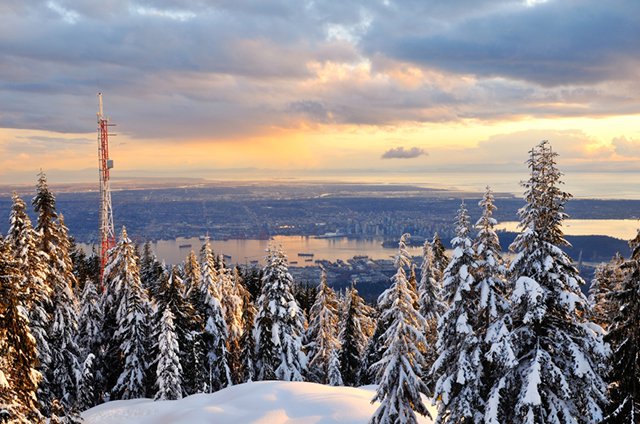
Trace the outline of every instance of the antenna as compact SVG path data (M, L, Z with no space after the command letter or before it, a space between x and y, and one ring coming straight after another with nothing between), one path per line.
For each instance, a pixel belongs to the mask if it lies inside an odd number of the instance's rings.
M113 160L109 159L108 127L114 124L109 124L109 120L104 116L103 109L102 93L98 93L98 111L97 115L98 149L100 188L100 209L99 222L100 244L100 285L102 290L104 290L103 277L104 279L104 269L108 259L108 251L116 245L113 217L110 184L110 171L113 167Z

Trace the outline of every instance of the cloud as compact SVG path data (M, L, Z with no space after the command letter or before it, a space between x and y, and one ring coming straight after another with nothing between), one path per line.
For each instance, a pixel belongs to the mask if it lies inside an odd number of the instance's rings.
M406 150L401 145L400 147L392 148L386 151L381 157L383 159L409 159L416 158L423 155L429 155L424 149L416 147L412 147Z
M110 0L94 4L83 0L7 0L1 6L0 39L0 127L48 130L64 133L88 133L95 130L96 91L104 91L106 112L118 126L117 131L139 140L160 139L171 142L194 139L215 141L241 138L276 129L307 128L312 124L391 126L405 123L508 120L534 117L597 116L640 113L640 86L637 69L640 56L640 2L554 1L528 6L521 0L456 1L410 0L403 2L338 1L290 2L283 0L244 1L160 0Z
M612 145L615 151L615 153L623 157L630 158L636 158L640 157L640 140L638 139L628 138L624 136L620 136L612 139Z
M369 56L378 53L401 60L458 73L487 77L499 76L532 82L546 86L601 82L611 80L631 80L638 75L632 68L640 55L640 45L633 41L640 38L640 3L627 1L603 2L596 0L556 0L532 5L514 1L492 2L479 8L473 7L465 13L458 9L444 18L434 18L429 9L434 2L425 1L423 7L412 4L391 3L376 15L361 44ZM418 25L418 20L424 20L423 25Z

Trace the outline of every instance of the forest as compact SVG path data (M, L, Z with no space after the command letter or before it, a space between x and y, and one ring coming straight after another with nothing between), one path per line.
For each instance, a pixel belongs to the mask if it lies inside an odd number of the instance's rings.
M437 404L435 423L636 423L640 408L640 234L631 239L628 258L620 254L598 267L587 296L580 290L585 284L572 259L562 249L568 245L561 229L570 195L562 190L562 174L556 166L557 155L546 140L530 149L528 161L529 179L523 183L524 203L519 212L521 230L510 245L513 257L504 258L494 216L496 207L489 187L478 205L482 215L476 223L470 222L468 207L463 201L456 214L452 254L448 255L437 233L424 243L421 261L416 264L407 252L410 234L401 236L395 261L396 272L375 304L366 304L355 285L342 292L332 290L324 272L314 288L305 287L291 277L285 252L277 245L270 245L262 270L228 266L206 241L200 253L191 252L182 264L168 267L157 260L147 243L140 252L124 227L101 276L96 258L84 256L74 245L44 174L40 175L32 203L38 221L32 224L23 198L13 195L9 231L0 238L0 423L82 423L82 411L113 400L149 397L158 400L178 399L197 393L210 393L244 382L269 380L304 381L335 386L377 385L374 399L381 402L370 423L416 423L416 414L429 415L422 394Z

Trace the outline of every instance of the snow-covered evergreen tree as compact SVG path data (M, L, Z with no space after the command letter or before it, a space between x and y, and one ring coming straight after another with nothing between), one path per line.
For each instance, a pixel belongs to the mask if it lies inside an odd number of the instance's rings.
M302 350L302 338L304 330L304 316L293 295L293 279L288 270L287 258L280 247L269 247L264 270L262 291L257 303L257 312L254 329L254 334L256 345L256 358L257 380L264 380L303 381L303 374L306 368L306 358Z
M438 233L436 232L433 237L431 244L433 257L433 264L434 276L436 279L436 281L441 281L444 273L450 261L445 252L445 248Z
M246 287L242 286L240 288L240 294L243 301L242 313L243 332L241 337L240 344L242 350L241 354L242 362L242 378L237 382L246 382L253 381L255 377L255 363L254 359L255 351L255 339L253 333L253 327L255 320L256 310L249 291Z
M235 382L241 378L241 354L240 339L242 335L242 299L239 293L239 285L241 285L241 280L236 268L232 270L228 269L224 262L224 257L220 257L218 271L219 279L218 286L221 297L219 298L224 314L227 330L227 346L229 365Z
M173 319L173 314L170 308L165 308L162 313L160 331L157 350L158 354L156 359L157 363L156 380L157 391L154 398L156 400L176 400L182 398L182 368L180 362L179 355L180 351L179 347Z
M513 325L511 338L516 360L515 366L506 370L493 389L502 393L498 398L492 397L486 418L490 422L537 423L555 422L562 423L596 423L602 419L602 409L606 401L606 387L601 376L607 351L602 341L601 328L587 320L589 313L587 301L579 289L583 282L571 260L559 247L569 244L564 239L561 225L566 216L564 206L570 195L560 189L561 175L556 166L556 154L546 140L531 150L529 159L530 179L524 183L526 204L519 212L522 230L511 247L517 254L510 266L510 279L513 285L509 318Z
M195 392L198 386L197 377L198 370L196 369L197 361L191 349L194 339L194 334L198 328L198 317L196 317L194 306L185 299L185 287L178 268L174 266L169 273L168 278L162 279L160 285L156 301L158 308L157 327L161 328L161 316L165 309L171 310L174 327L178 342L180 362L184 371L183 382L184 380L183 388L188 396L191 392Z
M30 331L27 312L33 299L22 285L22 278L19 264L15 259L9 241L4 241L0 236L0 421L4 421L22 424L43 422L36 396L38 386L42 376L37 369L38 358L36 342Z
M621 266L625 259L618 253L610 262L601 264L596 269L589 291L589 301L592 311L593 321L602 327L607 329L619 309L619 305L612 294L618 291L624 279L624 268Z
M184 280L185 290L187 294L191 292L193 288L197 289L200 285L200 281L202 277L201 269L196 255L192 249L184 262Z
M342 381L341 375L338 379L339 369L330 370L332 357L336 358L340 348L338 336L339 319L338 312L338 305L335 293L332 288L327 285L327 278L326 271L322 268L320 282L314 303L310 311L309 324L305 337L305 349L307 353L308 363L307 375L309 381L328 384L332 376L334 382Z
M148 296L154 299L157 295L160 279L164 272L164 269L161 263L157 260L156 256L151 247L151 244L148 240L143 247L142 255L140 259L140 276L143 287L147 292Z
M437 357L437 351L436 346L438 334L437 327L439 319L446 310L446 306L440 297L441 291L440 286L436 278L436 273L435 266L433 262L433 250L431 244L426 240L423 246L423 251L421 268L421 277L418 285L419 301L419 311L425 320L425 344L423 353L424 359L424 372L423 379L429 388L433 389L433 383L430 372L431 368Z
M354 283L351 288L347 291L346 303L345 307L346 313L340 330L339 337L341 347L339 355L340 363L340 369L345 386L355 386L359 384L359 373L361 366L361 359L369 341L369 337L363 327L364 324L367 319L364 300L360 297Z
M135 252L134 246L123 227L119 242L112 255L113 261L106 267L105 272L108 279L107 287L114 287L119 294L120 302L116 307L116 322L118 326L113 337L118 347L116 355L123 359L123 364L117 368L121 371L112 390L113 399L130 399L144 397L146 386L145 376L148 365L149 337L148 299L140 281L138 264Z
M394 307L391 297L387 296L382 293L377 300L377 309L379 317L376 323L375 331L369 340L361 366L359 373L359 385L374 384L377 379L377 370L374 365L382 359L386 350L386 340L385 335L390 327L392 317L383 312ZM406 245L409 235L404 233L399 243L403 266L410 267L413 276L406 280L414 303L414 307L418 306L419 299L418 294L414 268ZM420 348L425 349L425 343ZM410 282L413 277L414 283Z
M78 393L77 406L80 411L86 410L96 405L100 402L100 393L97 375L97 371L96 357L93 353L89 353L86 357L83 363L81 376Z
M228 333L221 304L216 296L219 292L218 287L218 275L215 265L214 256L207 239L201 251L201 266L202 276L197 292L197 296L192 296L195 305L203 322L202 332L200 336L206 356L206 369L204 385L204 389L212 392L233 384L229 362L227 347L227 341Z
M80 300L80 311L78 317L78 338L77 343L84 357L86 357L92 352L95 356L99 351L100 345L102 341L101 326L103 315L100 306L100 297L97 291L96 286L91 280L86 280Z
M344 384L340 370L339 349L333 349L330 353L327 374L327 384L331 386L340 386L344 385Z
M424 359L420 348L427 343L424 336L425 320L415 306L416 296L409 284L405 269L411 265L410 258L406 249L407 233L400 238L399 252L395 260L397 271L392 279L393 285L382 293L380 303L391 306L383 310L380 319L389 322L389 326L384 335L384 353L382 359L373 365L376 370L378 388L373 401L380 400L380 405L370 420L370 424L394 424L398 423L411 424L417 423L416 412L422 415L431 416L421 398L421 394L428 395L428 389L422 378Z
M53 288L52 301L52 318L48 330L49 345L51 349L51 359L46 370L46 379L52 398L59 401L64 411L73 411L75 404L81 370L80 360L81 354L77 343L78 331L78 304L72 287L77 286L69 253L70 243L67 229L60 214L50 246L50 259L49 280Z
M28 300L26 304L30 331L36 341L36 347L39 359L37 368L43 374L52 358L47 333L50 321L51 303L50 297L52 292L48 276L49 257L42 248L41 233L33 229L31 222L27 214L25 202L14 193L13 202L10 218L10 226L6 242L11 245L18 269L18 273L21 279L19 287ZM42 388L39 395L45 405L50 398L47 393L42 393ZM47 204L46 209L55 208L55 202L52 206Z
M612 352L608 378L611 404L609 413L603 423L609 424L618 423L630 424L637 423L640 418L640 230L630 243L632 253L630 259L621 264L625 277L617 289L609 294L610 300L620 306L611 320L609 332L604 339L611 345Z
M470 237L470 224L467 210L464 201L460 207L456 220L456 237L452 239L453 255L443 275L443 288L445 300L449 305L448 311L442 316L438 326L438 338L437 345L438 357L432 367L432 371L436 380L435 395L439 401L437 423L472 423L481 422L484 407L480 391L482 370L480 343L475 326L479 297L473 275L477 267Z
M482 209L482 215L476 224L477 236L474 243L477 265L475 272L476 283L474 288L478 297L477 311L474 318L475 323L474 327L476 336L479 340L480 356L482 367L480 393L483 405L489 403L489 409L496 404L499 391L490 392L496 386L503 372L515 364L515 358L509 335L511 328L511 322L506 314L508 307L505 274L506 270L501 255L501 249L498 236L494 229L497 222L492 214L496 210L493 194L488 186L483 197L479 204ZM488 410L486 416L495 416L495 411ZM492 395L493 402L488 401Z

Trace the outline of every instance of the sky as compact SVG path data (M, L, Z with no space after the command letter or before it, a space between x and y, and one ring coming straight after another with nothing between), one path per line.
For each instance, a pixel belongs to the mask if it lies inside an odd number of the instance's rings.
M0 0L0 184L32 183L41 168L56 182L83 182L97 180L96 93L103 92L106 116L115 124L110 156L115 160L114 177L201 177L219 179L361 176L393 177L399 175L523 172L528 149L547 138L560 154L559 164L567 174L580 172L639 173L640 166L640 2L612 0L405 0L246 0Z

